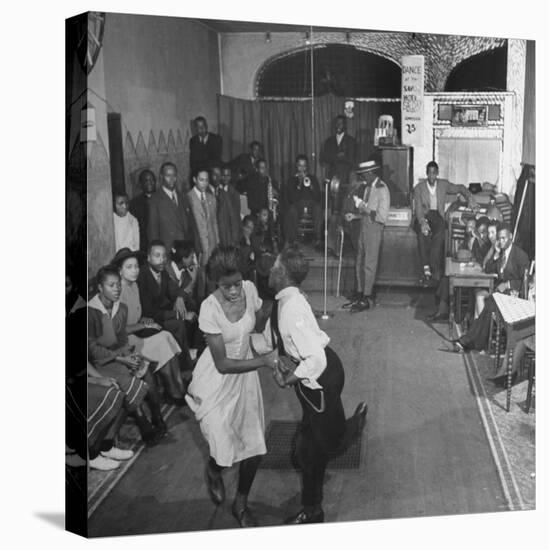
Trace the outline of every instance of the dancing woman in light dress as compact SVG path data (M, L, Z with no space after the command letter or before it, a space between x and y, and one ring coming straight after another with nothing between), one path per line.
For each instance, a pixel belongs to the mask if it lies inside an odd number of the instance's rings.
M256 526L257 522L248 507L247 498L261 459L266 452L264 432L265 428L262 393L257 369L264 367L275 369L278 361L277 350L254 358L250 345L250 337L256 322L256 313L260 310L262 302L253 283L242 278L238 251L234 246L217 247L208 261L207 270L210 280L216 282L217 288L202 304L199 316L199 326L205 335L208 346L198 360L186 398L200 425L201 430L209 446L210 457L206 469L206 477L209 494L215 504L220 505L226 496L221 471L240 462L237 494L232 507L232 512L242 527Z

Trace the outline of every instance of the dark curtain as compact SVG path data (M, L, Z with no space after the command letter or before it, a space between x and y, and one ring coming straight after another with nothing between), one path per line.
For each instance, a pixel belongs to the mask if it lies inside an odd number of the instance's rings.
M343 113L345 100L331 95L315 98L314 110L315 128L315 144L312 143L312 113L310 101L263 101L238 99L220 95L218 99L219 115L218 127L224 143L224 161L232 160L241 153L248 151L248 146L251 141L258 140L262 142L272 178L282 185L293 175L295 155L303 153L309 157L310 169L322 182L324 176L324 171L319 162L320 153L323 143L333 132L334 119L339 114ZM395 128L400 128L400 102L355 101L354 117L347 120L347 133L357 138L358 162L367 160L374 151L374 132L378 118L382 114L393 115Z

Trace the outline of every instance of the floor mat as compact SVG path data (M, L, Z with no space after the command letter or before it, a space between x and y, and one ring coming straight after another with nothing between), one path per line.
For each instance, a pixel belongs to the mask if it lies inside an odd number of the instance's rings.
M300 469L294 458L296 436L299 426L299 422L289 421L273 420L269 425L267 432L267 455L263 457L260 468L264 469L279 470L287 470ZM362 448L362 432L343 453L331 455L328 464L328 469L337 470L342 470L359 469L361 464Z

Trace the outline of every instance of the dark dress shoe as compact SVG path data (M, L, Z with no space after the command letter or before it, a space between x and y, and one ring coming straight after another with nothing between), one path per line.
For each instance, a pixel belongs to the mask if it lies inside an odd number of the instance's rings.
M214 503L217 506L223 503L225 499L225 489L223 479L220 473L216 475L212 475L208 467L206 469L206 477L208 492L211 499Z
M368 411L368 406L365 402L361 402L357 407L354 413L354 417L358 419L358 432L360 433L364 428L366 422L366 418Z
M351 311L352 313L357 312L361 312L369 309L371 307L367 298L364 298L354 303L351 307Z
M238 511L234 503L232 509L232 514L237 520L241 528L255 527L259 526L256 519L247 506Z
M444 314L437 312L428 316L427 315L427 320L435 322L438 321L448 321L448 314Z
M167 436L168 432L168 428L163 419L162 419L153 424L158 440L160 440Z
M298 514L287 519L283 522L287 525L311 524L316 523L324 523L324 512L321 510L313 514L308 513L303 510L301 510Z

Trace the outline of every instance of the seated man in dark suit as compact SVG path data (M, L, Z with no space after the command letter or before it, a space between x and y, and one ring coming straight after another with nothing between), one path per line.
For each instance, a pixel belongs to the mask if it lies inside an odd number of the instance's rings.
M149 212L147 229L148 241L159 240L165 243L170 248L175 240L194 239L193 226L189 217L187 201L184 195L180 194L176 186L178 174L176 166L170 162L165 162L160 169L160 189L154 193L149 201Z
M149 217L150 201L156 190L156 178L153 172L149 168L140 172L138 180L141 193L132 198L130 202L130 213L137 218L139 224L140 244L140 248L144 253L147 250L148 238L147 230Z
M513 235L508 225L502 225L498 233L499 250L486 265L486 273L497 273L495 292L508 294L520 291L523 281L524 273L529 267L529 259L526 253L517 246L512 244ZM496 311L496 305L493 297L489 296L485 301L485 306L478 318L473 321L467 333L462 336L454 342L454 349L458 352L472 349L485 350L488 345L491 314Z
M198 328L198 315L200 307L200 303L198 297L197 286L199 269L197 255L194 245L191 241L175 241L169 255L170 259L166 265L166 271L179 290L177 295L183 297L185 308L185 313L184 317L187 330L187 335L190 347L197 350L198 356L204 348L205 342L204 338Z
M249 144L249 152L240 154L240 155L231 161L231 167L234 173L235 179L235 184L238 191L242 194L246 194L247 192L249 180L257 172L257 162L263 155L262 145L259 141L255 140Z
M296 158L296 173L287 184L285 196L285 206L286 211L283 221L284 233L285 241L291 245L297 241L299 220L307 208L308 216L312 216L314 227L315 246L319 246L321 241L322 223L322 217L321 194L320 186L316 176L308 172L308 160L306 155L298 155Z
M166 330L172 333L181 348L180 363L182 370L192 370L192 361L190 355L185 322L187 313L184 300L176 283L172 281L166 271L167 257L166 245L160 240L151 240L149 244L147 259L147 264L139 271L138 284L143 316L151 318Z
M482 265L485 257L489 250L490 250L491 244L488 238L488 225L489 221L487 217L483 217L476 219L471 219L467 220L466 225L465 240L462 247L471 251L473 258L473 260Z
M419 182L413 191L416 217L414 228L417 234L419 252L423 270L423 277L426 282L434 279L437 283L443 274L445 225L444 218L446 201L448 193L461 193L467 197L470 206L475 212L478 208L471 193L465 186L451 183L447 180L438 178L438 164L432 161L427 164L427 179Z
M212 162L216 161L221 162L222 158L222 138L218 135L208 131L208 125L206 120L202 115L194 119L197 134L191 137L189 144L190 154L190 165L191 175L200 169L209 169Z

